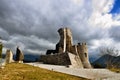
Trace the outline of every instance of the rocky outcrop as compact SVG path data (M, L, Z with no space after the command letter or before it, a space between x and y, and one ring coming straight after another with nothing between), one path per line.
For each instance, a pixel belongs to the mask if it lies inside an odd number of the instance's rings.
M18 48L20 47L17 47L16 52L16 61L20 63L22 63L24 59L24 55L23 52Z
M9 63L14 62L13 58L13 54L11 50L8 49L6 52L6 54L5 63Z

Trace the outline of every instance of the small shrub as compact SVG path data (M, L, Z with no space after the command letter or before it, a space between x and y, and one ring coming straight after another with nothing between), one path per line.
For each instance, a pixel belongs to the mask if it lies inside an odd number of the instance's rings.
M105 68L100 64L94 64L93 67L96 68Z
M120 69L118 68L110 68L111 71L118 73L120 73Z

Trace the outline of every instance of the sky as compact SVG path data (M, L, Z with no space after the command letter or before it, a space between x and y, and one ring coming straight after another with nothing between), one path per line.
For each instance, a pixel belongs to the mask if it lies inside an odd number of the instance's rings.
M71 29L73 37L74 44L76 44L79 42L86 42L88 46L89 54L90 55L97 55L99 52L99 48L102 47L116 47L119 51L120 49L120 0L0 0L0 35L2 38L2 43L4 44L4 48L3 53L5 53L7 49L11 49L15 54L16 47L19 46L22 51L26 54L45 54L46 50L49 49L55 49L55 45L58 43L59 39L59 35L57 31L59 28L63 27L67 27Z

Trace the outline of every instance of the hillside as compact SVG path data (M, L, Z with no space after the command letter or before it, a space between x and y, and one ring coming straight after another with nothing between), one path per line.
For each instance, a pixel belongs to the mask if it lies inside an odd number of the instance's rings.
M104 68L106 67L106 62L108 61L112 62L110 63L115 66L116 64L119 69L120 67L120 56L112 56L107 54L102 56L91 64L94 66L95 65L99 65Z
M4 69L0 69L0 78L3 80L87 80L89 79L81 78L77 77L61 73L55 72L40 68L24 64L12 63L11 64L7 64Z

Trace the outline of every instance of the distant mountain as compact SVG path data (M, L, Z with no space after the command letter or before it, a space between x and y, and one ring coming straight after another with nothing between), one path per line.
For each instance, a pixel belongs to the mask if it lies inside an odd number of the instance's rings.
M34 62L38 61L38 60L40 57L40 55L37 55L33 54L35 55L31 54L25 54L24 57L24 62Z
M96 60L98 59L98 58L94 56L90 56L89 59L90 63L92 63Z
M107 54L102 56L101 57L92 63L92 65L95 67L99 67L104 68L108 65L105 64L109 62L107 61L110 61L112 65L116 66L115 65L118 67L120 67L120 56L112 56Z

